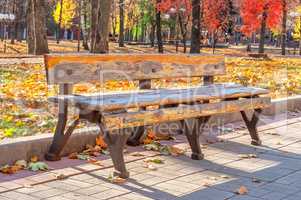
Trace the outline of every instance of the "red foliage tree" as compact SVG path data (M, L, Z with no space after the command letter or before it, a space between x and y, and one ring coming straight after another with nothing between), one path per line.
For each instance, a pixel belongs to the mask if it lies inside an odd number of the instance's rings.
M229 10L229 8L228 1L222 0L203 0L203 18L204 24L209 32L212 33L213 33L226 26Z
M249 36L254 32L258 31L261 27L261 23L263 19L264 15L264 12L266 12L266 16L267 27L272 29L273 28L274 28L280 23L282 14L282 4L281 0L244 0L242 1L241 10L241 14L243 21L244 26L243 24L241 31L248 36Z
M264 53L264 48L265 34L266 28L270 28L270 29L274 28L281 22L282 12L282 4L281 0L244 0L242 1L241 10L241 14L243 21L244 25L243 25L241 30L245 35L249 36L254 32L260 30L260 38L259 53Z
M186 14L186 15L190 15L192 8L190 0L162 0L160 4L159 2L157 5L158 10L165 13L173 13L182 12Z

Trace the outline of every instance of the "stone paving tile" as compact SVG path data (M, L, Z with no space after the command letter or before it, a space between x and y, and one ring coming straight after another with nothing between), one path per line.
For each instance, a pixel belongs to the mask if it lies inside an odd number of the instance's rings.
M41 198L35 197L31 195L24 194L13 191L9 191L11 192L8 192L0 194L0 200L2 197L5 198L16 200L37 200Z
M42 191L49 190L51 189L51 187L44 185L37 185L30 187L26 187L18 189L15 191L17 192L25 194L29 194Z
M122 196L124 194L128 193L127 191L123 191L112 189L108 189L110 190L106 190L102 192L91 195L91 197L93 197L99 200L110 199L116 197Z
M41 199L47 198L55 196L58 196L68 192L68 191L62 189L52 188L53 189L41 191L29 194L31 195L29 196L31 196Z
M66 193L60 196L64 198L65 198L69 200L97 200L96 198L86 195L79 194L74 192L69 192L71 193Z
M177 198L177 200L198 200L202 199L211 200L223 200L228 199L233 196L233 193L229 193L229 192L222 191L212 188L207 188L205 189L193 192Z
M109 188L104 186L98 185L94 185L94 186L82 189L77 190L76 193L83 195L91 195L103 192L111 189Z

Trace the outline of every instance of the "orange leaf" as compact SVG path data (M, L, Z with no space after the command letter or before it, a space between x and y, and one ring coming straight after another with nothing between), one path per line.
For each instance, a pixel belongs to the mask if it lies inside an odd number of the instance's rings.
M147 139L148 138L152 140L154 140L156 138L156 134L151 130L149 130L147 135Z
M103 138L103 136L98 136L96 139L96 145L102 148L102 149L106 149L107 148L107 144L105 142Z
M39 160L37 156L32 156L30 160L30 161L34 163L37 162L39 161L37 160Z

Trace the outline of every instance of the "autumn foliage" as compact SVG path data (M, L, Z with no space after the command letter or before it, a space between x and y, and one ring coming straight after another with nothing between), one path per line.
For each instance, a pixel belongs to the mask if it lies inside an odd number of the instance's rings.
M187 13L185 14L191 13L192 8L190 0L162 0L160 4L159 2L157 5L157 9L162 12L167 13L171 13L180 12Z
M204 20L203 18L206 27L210 33L216 32L219 29L226 25L227 21L228 14L229 10L229 4L224 0L204 0L204 6L203 10L204 14Z
M258 31L260 28L264 13L266 10L267 18L267 24L268 28L272 29L276 27L281 22L282 12L282 4L281 0L243 0L241 6L241 14L243 21L244 25L242 27L241 31L245 34L249 36L254 32Z

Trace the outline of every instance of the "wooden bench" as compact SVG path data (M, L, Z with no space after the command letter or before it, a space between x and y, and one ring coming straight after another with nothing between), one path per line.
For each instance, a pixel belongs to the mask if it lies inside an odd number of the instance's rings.
M45 59L48 84L59 84L59 96L48 98L52 102L58 103L59 107L58 123L55 132L53 142L45 158L52 161L59 160L61 151L75 128L81 120L87 120L98 125L108 147L116 172L120 177L127 178L129 174L126 169L123 154L123 150L126 144L139 145L139 139L143 135L145 126L174 121L180 121L182 125L192 150L192 159L203 159L204 157L200 148L199 137L211 115L234 112L241 112L243 120L245 121L251 136L253 145L261 145L257 132L256 125L258 121L258 116L265 107L269 106L271 101L269 97L260 97L260 95L268 94L267 90L258 88L246 87L235 84L214 84L214 76L226 74L224 57L220 56L180 55L155 55L136 55L113 54L103 55L75 54L73 55L46 55ZM103 93L87 95L73 95L72 90L74 84L95 81L103 83L110 80L119 80L139 81L140 90L113 94ZM192 87L172 89L152 89L152 79L169 79L181 77L191 78L196 77L203 77L203 84L197 87ZM78 118L66 129L68 105L76 106L80 110ZM253 116L249 119L245 112L247 110L254 110Z

